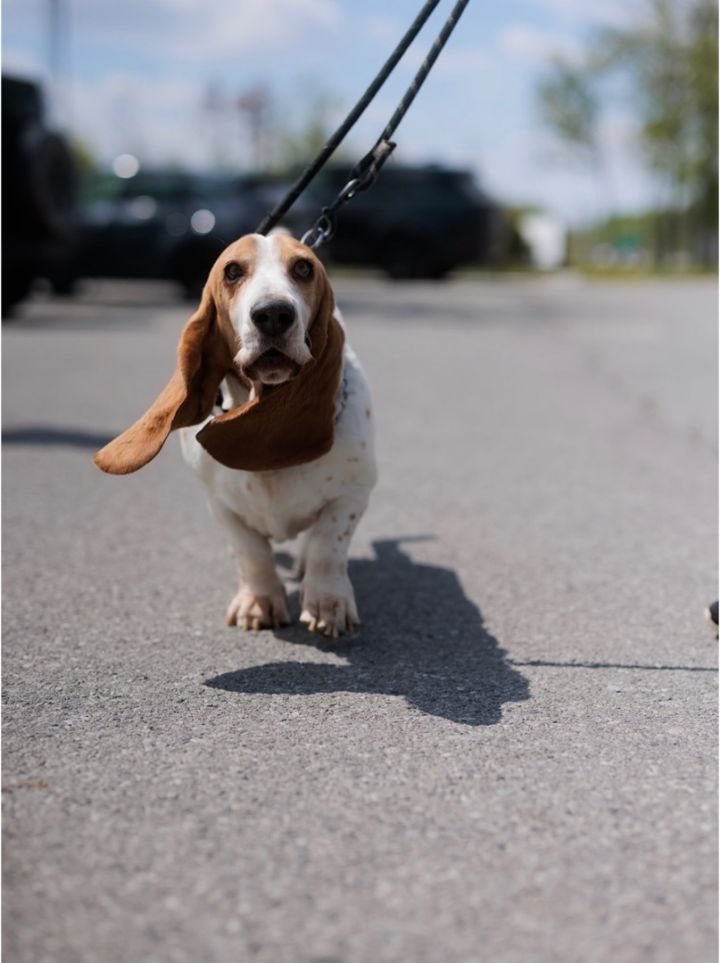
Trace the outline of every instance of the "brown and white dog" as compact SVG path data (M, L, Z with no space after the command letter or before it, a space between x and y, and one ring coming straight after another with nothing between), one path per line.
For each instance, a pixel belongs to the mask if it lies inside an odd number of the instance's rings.
M135 471L156 456L172 429L180 429L183 456L205 486L211 512L225 530L239 565L240 586L227 611L227 623L255 630L290 623L286 592L277 574L271 544L307 532L300 556L302 621L313 631L335 638L359 621L353 589L346 570L349 544L376 480L370 393L362 369L346 341L325 269L310 249L288 236L248 235L228 246L212 267L199 308L180 334L175 373L151 407L134 425L96 454L94 463L104 471L119 474ZM220 389L225 411L213 410Z

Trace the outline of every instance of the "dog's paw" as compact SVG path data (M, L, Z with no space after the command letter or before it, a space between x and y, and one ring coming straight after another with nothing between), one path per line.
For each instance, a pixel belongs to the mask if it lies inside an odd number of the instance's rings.
M280 585L277 590L266 594L255 593L246 587L241 588L231 602L227 610L226 625L239 625L242 629L256 631L266 628L277 628L290 624L290 619L285 591Z
M330 580L307 579L303 585L300 594L302 610L299 621L307 625L309 630L334 639L346 632L351 632L356 624L360 623L352 585L347 577Z

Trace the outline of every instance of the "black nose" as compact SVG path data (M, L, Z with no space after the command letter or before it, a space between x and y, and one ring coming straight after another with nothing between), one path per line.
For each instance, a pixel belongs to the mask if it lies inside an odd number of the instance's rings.
M258 304L251 310L251 319L254 325L263 333L269 336L276 336L282 334L291 326L295 319L295 310L292 304L283 300L273 300Z

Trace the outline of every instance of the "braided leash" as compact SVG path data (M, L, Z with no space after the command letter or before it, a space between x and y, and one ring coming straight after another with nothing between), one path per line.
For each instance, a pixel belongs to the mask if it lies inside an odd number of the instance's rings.
M331 203L323 208L319 217L310 229L303 235L302 242L315 249L330 238L335 232L337 211L359 193L366 191L373 186L382 167L396 146L391 137L412 103L470 0L458 0L399 104L374 146L355 166L350 173L348 181ZM302 192L325 165L346 135L368 106L437 5L440 0L428 0L376 77L345 120L271 213L264 218L256 232L260 234L267 234L293 205Z

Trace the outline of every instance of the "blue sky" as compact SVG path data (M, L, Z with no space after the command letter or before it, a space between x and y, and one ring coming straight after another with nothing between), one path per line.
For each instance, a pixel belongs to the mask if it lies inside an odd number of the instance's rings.
M201 106L210 85L226 100L261 86L269 91L278 125L298 132L319 98L329 103L329 121L337 123L361 93L421 5L419 0L126 0L64 0L63 89L55 104L56 115L106 161L127 150L149 163L179 162L196 167L207 166L215 156L242 170L249 162L246 132L239 116L228 111L211 122ZM472 168L489 191L507 203L537 203L575 224L612 210L640 209L653 201L652 185L639 163L631 117L616 103L606 115L600 132L606 161L602 179L570 162L557 149L539 120L535 97L538 78L552 53L577 56L594 25L623 23L633 16L633 0L503 0L472 0L419 97L396 134L398 156L406 160L443 162ZM29 76L47 76L47 0L4 0L3 34L4 70ZM350 153L360 156L375 139L453 2L445 0L349 139Z

